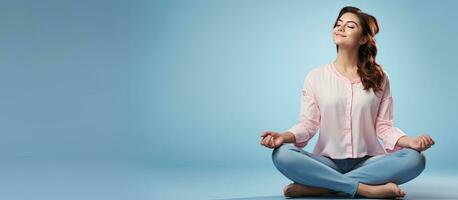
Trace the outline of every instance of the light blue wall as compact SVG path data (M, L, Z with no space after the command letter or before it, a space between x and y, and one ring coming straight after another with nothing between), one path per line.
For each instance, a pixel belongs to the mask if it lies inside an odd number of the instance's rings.
M1 20L0 43L0 156L125 156L142 154L151 151L151 143L146 139L153 131L147 129L146 116L149 111L145 108L153 102L148 97L155 91L147 81L153 77L148 70L157 67L152 64L157 27L157 3L126 1L72 1L48 0L40 1L22 0L2 1L0 15Z
M390 73L395 104L395 125L411 135L429 133L436 141L436 145L426 152L430 170L458 168L457 156L453 155L458 139L457 107L458 97L457 61L458 29L456 25L458 3L451 1L369 1L135 1L68 1L46 0L42 1L10 1L1 7L2 29L0 33L0 92L0 156L89 156L140 157L155 165L163 165L204 167L225 166L271 167L270 150L259 145L259 136L262 131L269 130L284 131L298 121L300 91L305 73L318 65L330 62L335 58L335 48L331 38L331 28L340 8L351 4L377 17L381 29L376 38L379 51L377 61ZM305 149L311 151L317 136Z

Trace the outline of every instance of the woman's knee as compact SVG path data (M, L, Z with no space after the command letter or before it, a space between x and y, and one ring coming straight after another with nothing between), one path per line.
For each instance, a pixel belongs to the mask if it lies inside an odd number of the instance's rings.
M297 150L293 148L297 148L289 144L282 144L282 145L276 148L272 151L272 161L273 161L275 165L288 165L288 163L292 161L291 156L290 156L293 151L291 150Z
M403 157L406 157L407 165L409 166L410 170L412 170L418 173L419 174L424 170L426 163L426 159L424 154L414 149L408 148L404 148L402 153Z

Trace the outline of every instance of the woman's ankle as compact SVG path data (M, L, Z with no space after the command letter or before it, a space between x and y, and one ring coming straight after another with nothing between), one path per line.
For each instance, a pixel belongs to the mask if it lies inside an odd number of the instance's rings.
M370 196L373 192L373 186L362 183L359 183L358 185L357 194L364 196Z

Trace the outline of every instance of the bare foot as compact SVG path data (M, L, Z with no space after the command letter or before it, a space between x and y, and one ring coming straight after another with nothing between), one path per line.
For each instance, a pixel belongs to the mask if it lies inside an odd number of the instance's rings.
M365 197L370 198L387 198L404 197L405 193L394 183L390 182L383 185L368 185L360 183L358 187L357 193Z
M291 183L284 188L283 191L285 197L293 197L291 198L297 197L312 196L321 195L325 194L334 193L334 191L323 188L319 188L306 186L299 184L295 183Z

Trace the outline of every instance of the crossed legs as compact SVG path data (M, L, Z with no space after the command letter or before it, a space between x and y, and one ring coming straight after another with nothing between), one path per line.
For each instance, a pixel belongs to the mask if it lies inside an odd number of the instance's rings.
M279 147L275 148L272 153L272 159L275 166L282 174L291 180L296 184L296 190L303 186L302 190L309 189L307 194L312 195L341 192L353 198L358 194L368 197L381 197L393 195L398 197L402 193L396 184L402 184L411 180L418 176L423 170L425 166L425 156L416 150L405 148L388 155L381 155L372 157L357 164L352 170L345 173L339 172L339 167L329 158L312 154L290 144L284 144Z

